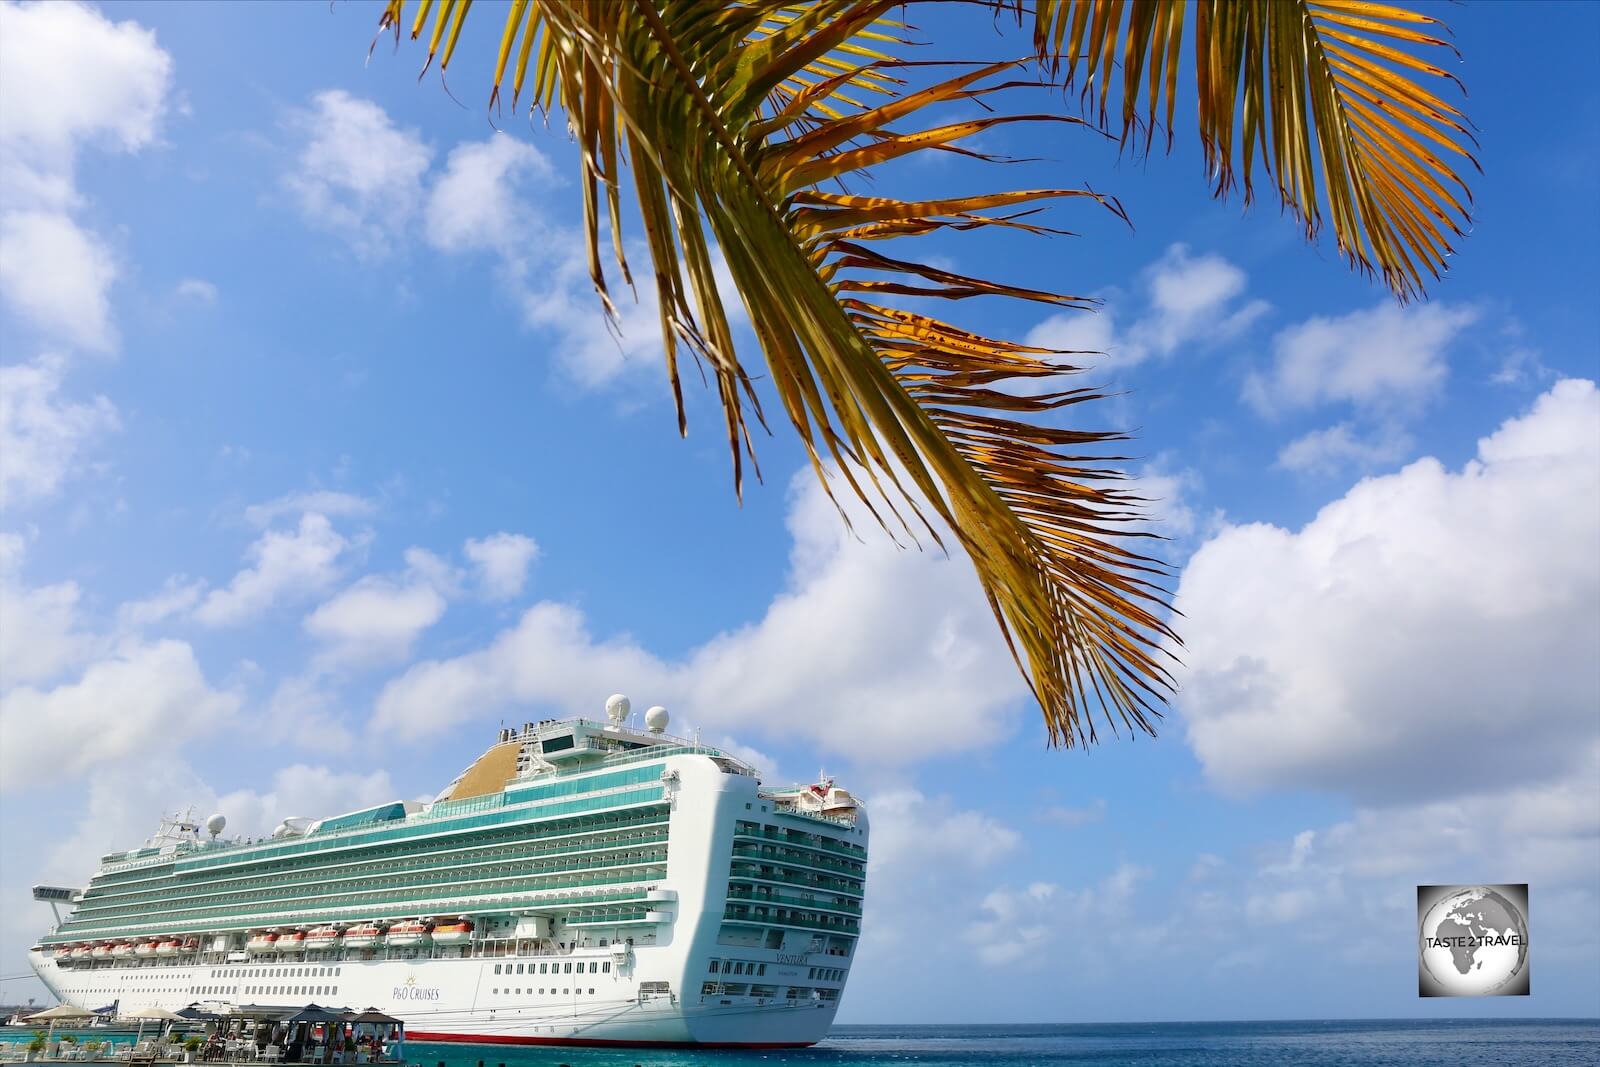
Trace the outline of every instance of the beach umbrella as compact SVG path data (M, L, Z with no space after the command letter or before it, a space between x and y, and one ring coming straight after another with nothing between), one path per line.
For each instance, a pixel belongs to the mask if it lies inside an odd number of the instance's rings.
M48 1036L53 1038L53 1028L57 1021L72 1019L81 1020L93 1017L95 1013L66 1004L61 1004L29 1016L23 1021L27 1023L44 1022L48 1023Z
M174 1021L182 1021L183 1017L179 1015L158 1007L150 1007L129 1013L123 1017L140 1020L135 1042L141 1039L145 1021L154 1020L169 1022Z

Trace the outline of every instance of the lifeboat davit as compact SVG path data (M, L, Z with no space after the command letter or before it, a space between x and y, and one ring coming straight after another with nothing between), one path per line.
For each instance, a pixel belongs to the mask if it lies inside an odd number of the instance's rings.
M390 927L388 934L388 942L391 947L411 947L429 944L431 940L431 928L428 924L418 921L405 921Z
M172 939L158 941L155 945L155 955L163 957L170 956L176 954L179 950L180 946L179 941Z
M143 941L136 943L133 947L133 953L136 957L143 958L149 958L155 956L155 943L152 941Z
M292 952L304 950L307 934L303 931L295 931L290 933L280 935L276 942L276 947L279 952Z
M374 924L365 924L348 928L344 933L343 942L346 947L359 949L380 946L385 942L385 928Z
M436 925L431 933L434 944L447 945L460 945L469 943L474 929L473 923L464 920L454 923Z
M278 935L274 933L258 933L249 938L246 945L246 951L253 954L269 953L275 951Z
M133 945L125 942L115 944L111 947L110 954L113 958L121 959L130 957L133 953Z
M326 950L338 947L343 932L336 927L319 927L307 932L305 939L305 949L310 950Z

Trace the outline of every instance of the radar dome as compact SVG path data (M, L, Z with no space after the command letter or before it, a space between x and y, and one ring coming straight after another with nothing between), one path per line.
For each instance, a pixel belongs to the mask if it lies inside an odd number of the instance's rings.
M669 722L670 717L666 708L661 706L653 706L645 714L645 724L650 732L658 734L663 733Z
M625 695L615 694L608 698L605 704L607 716L612 723L619 724L626 720L631 709L631 703Z
M206 821L205 826L208 832L213 836L219 835L224 829L227 823L226 817L220 813L216 813L211 815Z

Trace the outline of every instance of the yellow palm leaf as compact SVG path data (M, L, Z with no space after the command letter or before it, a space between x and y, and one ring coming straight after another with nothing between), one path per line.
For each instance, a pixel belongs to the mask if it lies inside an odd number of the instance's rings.
M1402 301L1422 294L1427 275L1437 280L1470 220L1470 191L1456 169L1463 162L1479 167L1466 145L1476 143L1463 112L1436 96L1425 84L1458 79L1423 56L1455 49L1434 32L1439 20L1393 4L1342 0L1035 0L1034 45L1039 56L1096 98L1098 120L1106 126L1112 62L1122 66L1121 137L1126 144L1143 121L1147 152L1157 126L1164 125L1170 148L1185 19L1192 17L1199 127L1208 172L1220 197L1239 184L1247 203L1253 195L1253 165L1258 157L1275 178L1280 200L1300 220L1307 239L1316 239L1326 210L1338 248L1355 268L1378 273ZM1025 0L1009 0L1021 13Z

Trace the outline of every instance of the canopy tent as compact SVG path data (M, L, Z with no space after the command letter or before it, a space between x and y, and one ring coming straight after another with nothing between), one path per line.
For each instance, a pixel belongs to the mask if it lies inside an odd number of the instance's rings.
M39 1022L51 1022L68 1019L83 1019L92 1018L96 1013L65 1004L61 1004L28 1016L24 1021L28 1023Z
M149 1021L167 1022L184 1021L182 1016L158 1007L153 1006L124 1014L120 1017L127 1019L136 1019L139 1023L135 1040L137 1044L142 1039L145 1023Z
M65 1004L60 1004L29 1016L23 1021L25 1025L40 1022L48 1023L48 1034L53 1037L54 1026L59 1021L93 1019L96 1013Z
M352 1023L363 1023L397 1025L403 1023L400 1019L384 1014L372 1006L359 1013L350 1013L345 1016L345 1021Z
M182 1021L185 1016L157 1007L149 1007L133 1012L126 1013L122 1018L146 1020L175 1021Z
M224 1020L227 1016L217 1013L207 1011L201 1008L196 1004L191 1004L175 1013L179 1017L188 1021L201 1022L218 1022Z
M308 1005L280 1021L291 1024L300 1023L317 1023L346 1022L350 1013L348 1009L327 1009L313 1003Z

